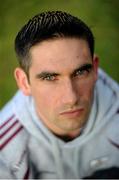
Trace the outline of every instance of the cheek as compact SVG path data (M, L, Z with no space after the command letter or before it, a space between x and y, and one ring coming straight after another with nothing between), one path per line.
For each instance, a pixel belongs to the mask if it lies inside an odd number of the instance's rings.
M33 96L38 110L42 110L43 112L50 111L53 107L54 109L54 107L56 103L56 98L54 93L53 92L53 91L47 89L49 88L36 88L38 89L34 89L36 90L32 92L32 96Z
M82 99L86 99L84 100L89 101L92 99L94 90L95 83L94 80L91 80L85 83L81 83L83 84L79 87L79 94L81 98L82 96Z

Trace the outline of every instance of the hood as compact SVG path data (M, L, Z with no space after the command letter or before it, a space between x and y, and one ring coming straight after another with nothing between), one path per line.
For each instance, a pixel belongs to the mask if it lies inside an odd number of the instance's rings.
M30 155L33 163L36 165L37 173L46 171L47 168L51 175L57 172L57 178L63 178L67 176L67 178L75 177L79 178L78 174L79 170L75 173L77 166L75 165L72 166L73 158L77 157L75 153L79 151L74 151L73 147L81 147L82 144L87 142L92 136L94 137L96 133L100 131L101 128L110 123L114 121L112 117L119 111L119 89L118 84L114 81L105 73L100 69L99 70L98 75L99 77L96 83L95 88L94 95L94 99L90 115L87 123L81 135L72 141L66 143L56 137L46 128L42 122L37 116L35 111L33 98L24 96L21 91L18 92L15 98L14 102L14 106L17 110L17 114L21 122L30 135L29 146ZM69 157L62 162L61 157L65 158L65 156ZM84 174L82 170L80 170L80 174ZM65 172L68 170L68 173ZM38 176L41 177L41 174ZM63 155L64 152L64 157ZM74 172L74 177L73 175Z

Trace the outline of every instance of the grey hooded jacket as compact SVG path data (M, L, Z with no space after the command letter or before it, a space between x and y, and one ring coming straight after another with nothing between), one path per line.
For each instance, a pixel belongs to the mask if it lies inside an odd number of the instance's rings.
M40 119L39 120L35 111L34 104L32 97L27 97L23 95L21 91L18 91L16 95L12 99L0 112L0 179L9 179L7 178L16 179L26 179L31 178L38 179L69 179L82 178L90 175L97 171L114 167L119 167L119 87L117 83L113 81L110 77L101 70L99 70L99 76L95 87L94 96L94 100L90 115L87 123L81 135L72 141L66 142L63 141L50 132L44 125Z

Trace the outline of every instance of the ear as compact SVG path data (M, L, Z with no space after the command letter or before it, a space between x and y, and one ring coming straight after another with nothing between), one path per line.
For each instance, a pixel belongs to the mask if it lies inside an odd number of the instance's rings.
M95 53L93 59L93 64L95 75L95 80L97 80L98 76L98 72L99 62L99 58Z
M18 67L18 68L15 69L14 73L15 79L19 88L19 90L20 88L22 92L27 96L31 95L31 90L30 85L28 81L28 78L26 74L22 69Z

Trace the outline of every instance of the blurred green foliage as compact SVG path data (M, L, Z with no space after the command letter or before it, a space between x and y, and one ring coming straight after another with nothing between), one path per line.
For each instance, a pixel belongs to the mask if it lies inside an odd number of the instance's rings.
M14 40L17 33L27 20L40 12L50 10L61 10L66 11L74 15L79 17L87 23L91 28L94 34L96 42L96 47L95 52L99 55L100 59L100 66L116 80L119 82L119 58L118 60L119 54L119 23L118 24L119 18L119 0L4 0L0 2L0 107L2 107L13 95L17 89L17 87L13 75L14 68L18 65L17 62L14 50Z

